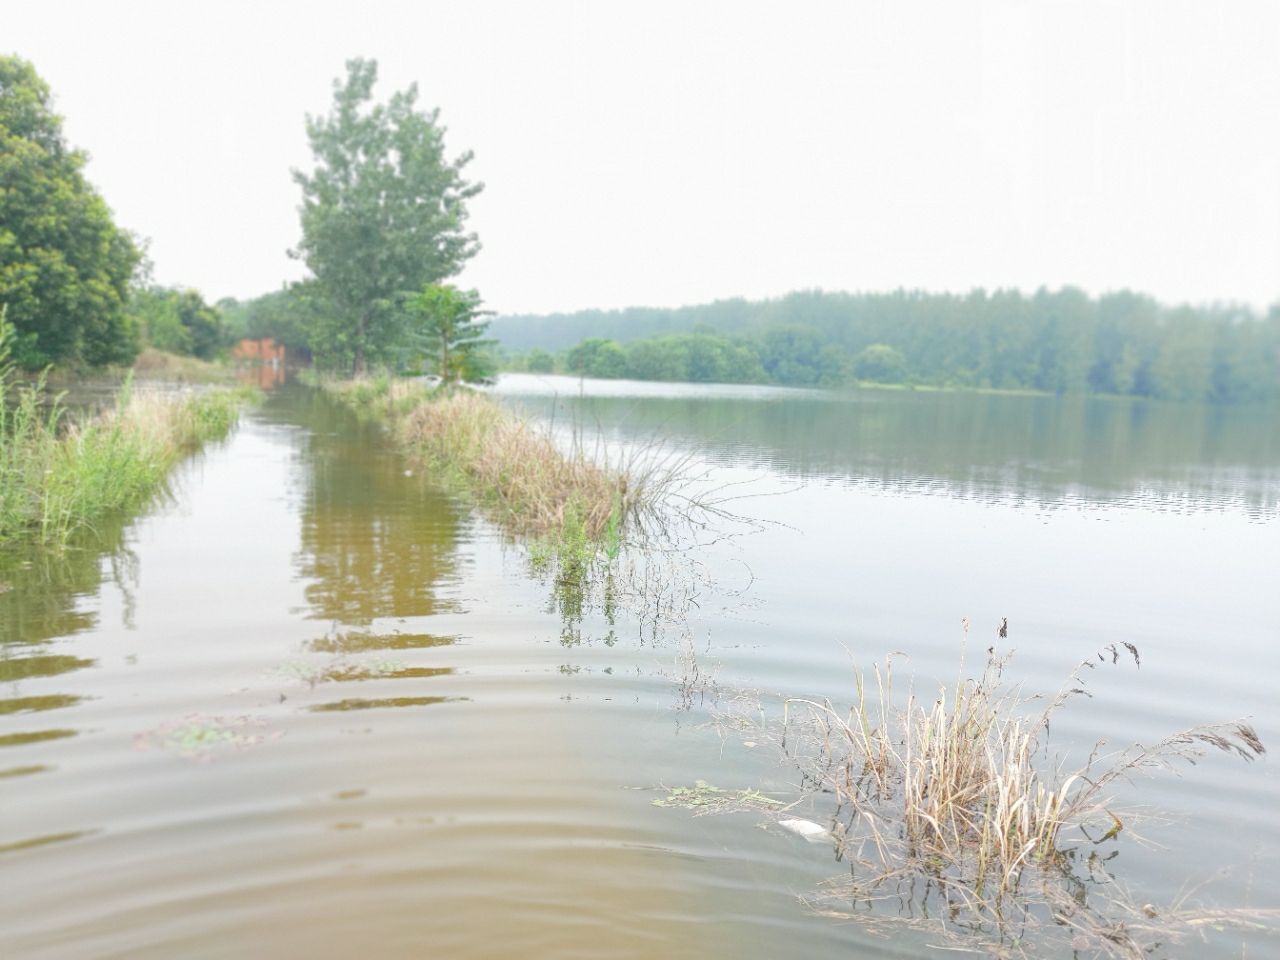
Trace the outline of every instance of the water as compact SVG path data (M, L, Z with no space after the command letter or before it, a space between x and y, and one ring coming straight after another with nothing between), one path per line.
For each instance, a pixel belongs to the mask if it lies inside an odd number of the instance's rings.
M844 869L823 844L807 844L754 812L698 817L650 802L697 780L791 796L794 774L769 743L723 733L711 721L740 692L849 700L853 670L901 649L921 688L955 677L963 616L971 619L970 657L1008 616L1018 679L1051 693L1080 658L1120 640L1140 647L1142 668L1116 665L1089 677L1095 698L1060 715L1054 743L1148 740L1208 720L1251 715L1265 743L1280 742L1273 678L1279 676L1280 427L1267 412L1145 405L1122 401L871 392L852 395L508 377L499 395L562 431L602 431L613 445L676 448L743 497L729 506L761 523L672 559L675 593L697 602L655 640L625 599L610 623L596 611L568 624L516 546L393 454L383 433L303 388L281 387L230 438L180 469L170 499L131 524L107 528L63 557L7 554L0 563L0 676L0 869L4 878L0 954L18 957L448 956L453 957L934 956L928 932L882 934L817 916L799 902ZM1126 845L1111 867L1142 902L1163 903L1190 889L1200 903L1280 907L1280 782L1269 759L1250 765L1221 755L1143 783L1133 796L1161 812L1143 831L1157 846ZM1266 956L1275 937L1229 933L1192 945L1196 956ZM796 811L822 820L818 803Z

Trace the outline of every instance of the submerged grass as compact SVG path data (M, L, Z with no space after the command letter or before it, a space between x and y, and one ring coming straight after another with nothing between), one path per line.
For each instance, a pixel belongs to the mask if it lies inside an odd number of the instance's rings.
M975 937L997 956L1046 955L1055 937L1092 956L1146 957L1151 943L1195 928L1198 913L1135 907L1125 900L1091 849L1114 840L1127 825L1115 812L1110 789L1140 772L1192 761L1211 748L1251 761L1266 752L1252 726L1242 722L1203 726L1180 732L1153 745L1137 744L1107 756L1098 743L1083 763L1071 766L1048 755L1047 740L1053 714L1068 701L1087 694L1082 674L1098 662L1086 659L1055 698L1038 707L1002 679L1007 660L991 651L978 679L960 679L923 700L911 689L903 700L895 696L892 659L874 669L871 681L859 673L854 705L845 712L824 701L788 699L783 722L783 743L812 786L837 800L831 832L851 874L824 903L824 913L867 919L865 912L831 909L832 900L867 906L879 900L916 900L899 916L934 916L959 943L972 945ZM1136 647L1126 644L1099 653L1099 659L1139 658ZM1216 911L1214 923L1226 924L1228 911Z
M66 417L59 402L45 403L43 378L28 384L20 382L9 360L4 334L0 329L0 542L18 540L63 546L74 533L111 514L138 508L158 491L175 463L202 443L228 434L248 394L244 391L219 390L177 395L138 391L127 380L117 396L115 406L97 416L75 422Z

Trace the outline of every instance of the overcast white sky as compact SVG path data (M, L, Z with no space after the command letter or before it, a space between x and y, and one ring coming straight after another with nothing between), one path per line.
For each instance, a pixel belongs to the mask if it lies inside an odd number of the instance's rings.
M500 312L693 303L729 296L772 296L797 288L966 290L973 287L1077 284L1094 293L1127 285L1172 301L1244 300L1259 306L1280 299L1280 1L960 0L853 2L239 2L0 2L0 51L27 57L54 90L69 141L92 155L88 171L123 225L149 238L158 281L199 288L208 298L256 296L303 272L284 252L297 241L297 191L288 171L309 165L303 114L324 112L348 56L379 59L381 98L416 79L426 106L440 106L450 152L475 151L469 174L487 185L470 209L484 248L461 277Z

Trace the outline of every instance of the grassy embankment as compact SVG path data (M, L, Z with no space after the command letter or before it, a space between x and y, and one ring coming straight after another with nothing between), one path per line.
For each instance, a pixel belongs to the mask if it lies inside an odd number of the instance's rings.
M243 390L220 390L176 395L136 390L127 378L113 407L93 417L78 421L68 418L58 402L48 403L42 378L33 383L21 381L9 360L8 345L0 329L0 542L17 541L64 545L72 535L108 515L139 508L162 487L169 472L180 459L206 441L225 436L237 421L239 410L249 395Z
M557 558L563 575L579 573L598 556L616 557L626 534L636 532L675 472L668 464L607 463L577 447L566 451L545 432L484 395L465 389L431 389L417 383L380 377L350 381L318 380L313 382L352 408L390 424L403 451L427 465L435 475L471 499L507 532L528 542L535 561Z

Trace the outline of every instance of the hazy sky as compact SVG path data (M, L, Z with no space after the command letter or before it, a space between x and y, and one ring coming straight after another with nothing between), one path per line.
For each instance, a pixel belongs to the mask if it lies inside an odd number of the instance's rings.
M285 251L297 241L298 192L288 171L310 164L303 115L326 111L346 57L369 55L381 63L380 98L416 79L426 106L440 106L450 152L475 151L469 174L487 185L470 209L484 248L461 277L500 312L691 303L729 296L771 296L799 288L966 290L973 287L1079 284L1093 293L1128 285L1168 300L1275 302L1280 291L1280 2L953 0L808 3L710 2L110 2L0 0L0 51L27 57L53 88L69 142L91 152L90 174L123 225L149 238L158 281L197 287L210 298L255 296L303 273Z

